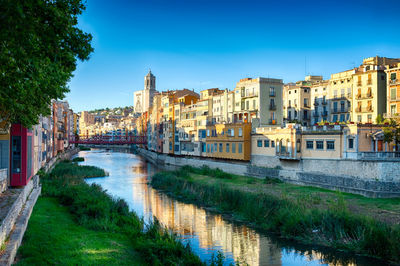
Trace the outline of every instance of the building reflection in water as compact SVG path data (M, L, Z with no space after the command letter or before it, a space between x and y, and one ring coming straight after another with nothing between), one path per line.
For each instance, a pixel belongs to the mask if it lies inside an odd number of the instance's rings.
M129 153L111 152L92 152L80 152L79 156L85 157L83 164L95 165L104 169L111 174L107 177L88 179L88 183L98 183L112 195L125 199L129 205L139 216L143 216L145 220L151 220L154 216L164 225L178 234L184 242L188 242L196 253L204 260L209 260L212 254L219 250L223 251L228 264L234 261L250 265L317 265L321 264L340 265L371 264L350 256L346 258L341 257L336 253L315 251L309 248L299 247L292 247L290 243L285 244L264 234L258 233L251 228L224 220L221 215L211 213L192 204L185 204L172 199L165 194L151 188L148 184L148 178L158 171L156 167L146 162L138 156Z
M222 215L211 214L201 208L196 207L195 205L182 203L172 199L166 195L158 192L147 185L147 173L142 172L147 168L142 164L141 166L134 167L133 172L143 175L134 183L133 194L133 201L143 201L144 213L151 214L159 220L163 225L177 233L185 240L191 244L192 248L196 248L193 244L198 241L199 248L212 252L216 249L222 250L225 256L229 255L237 261L251 265L281 265L281 252L280 248L270 242L268 238L262 237L253 230L243 225L235 225L223 220ZM261 254L260 247L268 247Z

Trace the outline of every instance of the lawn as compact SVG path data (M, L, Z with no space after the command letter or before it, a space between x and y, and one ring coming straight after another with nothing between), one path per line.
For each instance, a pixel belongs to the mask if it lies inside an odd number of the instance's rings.
M78 225L66 207L60 205L57 199L46 197L40 197L35 206L31 217L29 221L28 228L24 237L23 244L19 250L19 254L17 258L18 265L43 265L47 264L72 265L143 265L138 255L133 248L132 241L122 234L89 230L82 226Z

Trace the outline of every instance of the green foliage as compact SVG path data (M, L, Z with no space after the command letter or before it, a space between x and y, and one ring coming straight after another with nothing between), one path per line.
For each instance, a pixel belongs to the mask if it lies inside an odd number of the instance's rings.
M133 243L128 235L121 233L91 230L83 226L76 223L74 216L70 214L67 207L60 205L59 201L55 198L47 197L39 197L31 216L27 230L25 233L22 245L18 250L18 260L17 265L133 265L144 264L141 260L141 256L135 249Z
M376 118L376 124L383 124L384 123L384 119L382 115L380 114L378 114Z
M215 206L224 212L232 213L264 229L275 232L284 238L296 239L306 243L313 243L375 256L398 262L400 261L400 226L394 226L366 217L349 213L343 194L339 194L325 209L316 208L311 204L319 204L321 200L320 195L310 194L295 199L287 197L285 194L277 195L260 192L250 192L238 186L234 187L225 185L228 181L214 183L200 182L195 179L189 181L169 172L160 172L153 176L151 183L153 187L171 192L175 196L193 201L208 206ZM191 169L192 172L200 172L205 169Z
M40 115L50 115L50 104L52 99L62 99L69 90L67 85L77 64L77 59L86 61L93 50L91 44L92 36L84 32L77 27L78 17L85 8L81 0L56 0L52 1L44 0L1 0L0 9L0 38L1 42L0 49L0 106L0 118L9 123L20 122L27 127L36 124Z
M84 158L82 157L74 157L76 158L72 159L72 162L83 162L84 160Z
M145 227L143 220L138 217L134 212L130 211L128 205L124 200L112 197L99 185L94 184L90 185L85 182L83 178L105 176L106 172L102 169L92 166L83 166L75 164L70 161L64 161L55 166L52 172L41 176L42 186L42 195L49 197L55 197L62 205L66 206L68 210L78 225L97 232L107 232L124 235L131 239L134 250L133 252L137 252L143 261L150 265L201 265L203 264L197 256L193 254L190 248L177 240L176 236L171 234L156 221ZM48 243L46 250L51 250L51 243ZM77 264L83 264L79 260Z
M200 168L197 168L189 166L186 165L181 168L181 170L190 173L194 173L212 177L214 177L222 179L232 179L233 177L233 175L225 172L218 168L214 169L212 169L206 165L204 165Z
M383 128L384 136L384 142L390 143L393 142L395 143L395 148L397 152L398 150L398 146L400 143L400 126L397 122L396 120L392 119L389 121L389 125L388 125Z
M79 145L79 149L82 151L89 151L92 149L90 147L86 147L86 146Z

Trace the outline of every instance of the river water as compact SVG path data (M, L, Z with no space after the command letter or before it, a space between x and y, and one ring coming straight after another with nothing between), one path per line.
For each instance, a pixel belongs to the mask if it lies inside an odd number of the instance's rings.
M124 199L131 209L148 221L154 216L164 225L178 234L182 242L189 243L196 254L200 256L203 261L210 261L212 254L222 251L225 257L226 265L232 264L267 265L376 265L377 261L362 257L352 257L348 255L327 250L319 250L283 241L265 233L257 231L247 226L229 221L219 214L212 213L202 208L175 200L151 187L148 182L153 174L157 172L159 168L137 155L124 151L97 149L89 151L81 151L78 156L86 158L81 164L98 166L106 170L110 176L88 179L87 182L100 184L111 195Z

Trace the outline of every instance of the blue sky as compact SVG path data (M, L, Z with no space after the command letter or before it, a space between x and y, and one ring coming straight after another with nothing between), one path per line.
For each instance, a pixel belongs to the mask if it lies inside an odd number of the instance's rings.
M93 45L95 50L90 60L79 64L69 85L71 92L67 94L67 99L74 111L90 110L97 108L112 107L133 105L133 92L143 88L144 76L150 68L156 77L157 90L192 88L196 91L215 87L232 89L239 79L247 77L263 77L282 78L285 83L304 79L304 74L321 75L328 79L331 73L343 71L361 64L363 58L377 55L389 57L400 57L400 0L326 1L258 1L216 0L156 1L152 0L132 1L124 1L88 0L86 10L79 20L79 27L93 35Z

